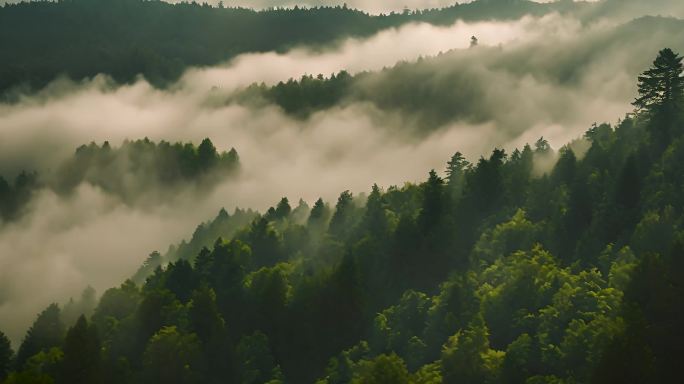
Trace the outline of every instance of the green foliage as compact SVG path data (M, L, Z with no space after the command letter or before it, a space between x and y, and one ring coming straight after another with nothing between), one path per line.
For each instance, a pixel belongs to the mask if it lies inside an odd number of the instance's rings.
M443 344L460 329L465 328L474 316L479 313L481 304L477 294L478 284L475 274L470 273L463 275L454 275L441 285L439 293L432 298L432 304L429 310L424 332L424 338L428 347L427 361L438 360Z
M460 152L456 152L447 163L447 168L446 172L447 178L447 184L451 193L452 193L454 197L458 198L462 192L465 181L465 173L470 169L471 165Z
M276 375L278 369L271 353L267 336L258 330L254 334L242 336L237 346L237 353L238 359L241 363L240 374L240 383L245 384L254 384L267 382Z
M369 361L362 361L359 363L358 372L350 383L357 384L410 384L410 378L405 364L400 357L394 354L390 355L386 355L382 354Z
M0 331L0 383L4 380L10 372L12 365L14 354L13 350L12 350L10 341L5 334Z
M381 239L387 234L388 228L388 221L386 213L385 203L382 192L377 184L374 184L366 202L366 207L361 224L362 230L372 236L377 240Z
M521 333L528 329L533 318L533 314L550 303L554 292L558 289L560 272L553 256L539 247L535 247L532 251L518 251L506 258L499 259L496 263L483 272L482 277L484 284L481 291L483 315L492 332L491 343L498 348L503 348L514 340Z
M325 204L321 197L315 203L311 211L307 222L310 226L313 225L321 225L326 222L329 217L330 213L329 208Z
M101 297L92 317L94 321L101 330L107 329L106 324L110 322L118 322L133 314L136 310L142 298L139 290L132 281L128 280L118 288L109 288Z
M69 329L66 335L64 343L64 356L60 366L58 382L62 383L77 384L97 384L103 382L101 358L101 347L98 333L94 325L89 324L84 316L80 316L73 327Z
M444 383L494 383L498 378L505 353L490 349L488 338L489 334L486 326L480 317L463 330L450 337L442 352L441 365L442 374Z
M419 21L440 25L451 25L457 19L469 20L516 19L528 14L543 15L566 7L525 1L496 4L489 1L477 1L470 4L456 4L448 8L380 15L371 15L344 6L307 8L276 8L260 11L242 8L212 7L205 3L189 2L174 4L164 2L131 0L113 1L72 0L59 2L26 2L5 4L0 10L0 48L11 60L0 61L0 92L22 85L26 88L41 88L60 74L78 80L104 73L120 83L132 82L141 74L155 86L164 86L178 79L187 67L213 65L230 60L241 53L279 51L302 45L318 46L350 37L366 37L385 29ZM301 81L275 87L268 95L280 101L286 109L301 111L330 104L337 101L339 85L330 86L313 77L304 77ZM333 81L344 84L347 78L340 73ZM28 45L41 53L35 56L34 50L27 50Z
M348 235L350 228L354 223L351 221L354 214L353 196L349 191L345 191L340 194L335 207L335 210L330 223L329 230L332 235L336 236L342 240Z
M60 346L64 336L64 326L61 319L60 309L57 304L52 304L39 314L37 318L27 332L17 352L16 366L21 369L31 357L41 352L47 351L54 347Z
M413 375L412 382L416 384L440 384L443 382L442 378L439 364L435 363L427 364L423 366Z
M284 219L288 217L292 211L292 209L287 198L285 197L284 196L278 204L275 210L275 218L278 219Z
M68 193L80 184L85 182L99 187L119 197L127 203L145 202L150 203L170 193L176 193L177 187L181 187L191 181L196 182L200 188L210 187L227 176L235 173L239 167L239 158L235 150L219 153L209 139L205 139L196 147L190 143L170 143L162 140L157 144L146 138L138 141L125 141L119 148L112 148L107 141L100 146L94 143L79 147L73 157L59 167L52 183L54 189L61 193Z
M377 315L374 322L373 350L381 352L393 351L404 357L411 368L418 368L424 364L425 344L421 339L431 302L428 296L422 293L413 291L405 291L398 304L386 309Z
M156 251L151 253L148 258L138 270L132 279L136 283L140 284L144 283L146 278L154 273L154 270L165 263L176 261L180 259L193 260L197 263L196 259L208 256L208 251L207 247L213 246L220 237L232 238L236 233L254 220L257 215L254 211L236 208L231 216L223 207L214 219L208 222L198 225L189 241L184 240L176 246L171 246L167 252L163 255ZM208 265L203 265L202 271L211 267ZM207 260L199 261L200 264L206 264Z
M527 219L525 211L518 210L510 221L497 225L493 230L484 232L481 237L475 245L473 256L475 261L482 263L491 263L511 254L516 251L527 250L531 248L535 242L540 240L539 233L541 232L539 227Z
M639 96L633 103L637 110L646 110L653 113L661 109L674 104L681 103L684 98L684 79L680 76L684 70L682 63L682 57L677 54L670 49L667 48L660 51L657 57L653 63L653 67L643 73L638 80Z
M264 86L253 85L248 88L239 96L241 100L253 102L254 96L261 97L267 101L279 105L287 113L301 117L305 117L318 110L332 107L340 103L349 92L353 78L347 71L341 71L337 74L332 74L329 78L325 78L321 75L314 77L310 75L303 76L297 81L291 79L286 82L281 82L270 88Z
M253 320L255 328L272 331L273 326L284 320L281 317L287 304L290 294L290 285L288 279L289 269L289 265L285 264L279 264L271 268L265 267L258 270L246 276L245 281L245 286L247 297L255 311Z
M198 147L190 143L170 143L162 140L158 144L145 138L141 140L131 141L125 140L119 148L113 148L106 140L101 146L92 142L77 148L73 156L60 163L56 164L54 172L39 176L37 173L23 171L17 175L13 183L0 176L0 224L20 218L26 206L35 192L42 188L48 188L63 196L70 196L82 183L95 186L131 205L147 206L157 204L162 201L173 202L179 191L188 188L200 196L210 191L220 182L236 174L240 167L239 157L236 150L232 149L227 152L218 152L210 140L205 138ZM253 212L236 211L232 223L242 226L245 215L253 219ZM216 226L225 226L227 220L217 220ZM192 257L197 250L191 249ZM188 250L180 248L179 252ZM189 257L186 253L179 255ZM212 242L217 237L212 236Z
M63 358L63 353L60 348L53 347L48 350L44 350L31 357L23 366L23 370L11 373L4 383L21 384L55 384L55 378L59 373L58 369Z
M502 365L501 377L504 383L525 383L528 378L536 376L545 369L541 363L540 349L536 340L526 333L523 333L515 340L508 345Z
M143 374L146 382L171 383L196 383L201 370L200 342L195 334L188 334L178 330L175 326L161 328L150 340L145 350L143 358L144 365Z
M220 339L223 335L225 323L218 309L216 302L216 296L213 290L205 286L203 286L193 292L192 299L188 313L189 321L189 326L192 331L197 334L201 341L208 343L216 338Z
M458 152L449 162L446 182L433 170L425 182L384 188L374 185L366 199L355 199L348 190L340 194L333 214L321 198L310 209L302 201L294 210L285 197L264 216L252 211L220 212L214 220L199 226L191 240L162 255L153 252L136 276L142 287L130 281L105 292L88 322L84 316L64 335L59 308L54 304L40 315L19 348L16 365L7 383L78 381L100 372L105 383L165 382L316 383L573 383L678 382L683 341L677 328L683 323L684 202L679 195L683 185L684 139L673 129L673 140L662 148L651 142L653 130L663 128L661 117L643 111L613 127L607 124L593 125L579 142L590 146L585 153L573 142L555 154L543 138L508 155L500 148L470 166ZM211 163L215 149L206 141L200 149L202 162ZM0 343L0 364L7 366L12 351ZM556 159L556 164L541 173L534 163ZM86 312L74 301L69 313Z
M285 256L283 251L282 240L279 234L273 227L273 226L265 216L260 218L255 219L251 225L250 229L245 238L251 245L252 255L252 265L257 268L274 264L283 260Z
M440 224L443 214L446 210L446 197L444 193L443 180L438 176L434 170L431 170L427 181L424 186L423 195L423 205L418 218L421 228L423 232L429 232L435 227Z

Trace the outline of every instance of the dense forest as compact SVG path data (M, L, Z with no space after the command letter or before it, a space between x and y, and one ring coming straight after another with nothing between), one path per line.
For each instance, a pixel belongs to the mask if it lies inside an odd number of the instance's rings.
M14 218L20 213L21 209L30 199L31 193L37 186L36 174L23 172L16 176L14 182L9 182L0 175L0 221Z
M571 143L555 152L543 138L509 154L499 148L471 164L457 151L447 163L445 179L432 169L423 183L383 188L375 184L366 197L343 191L335 203L318 200L310 207L302 201L295 208L286 197L264 213L236 210L232 215L222 209L213 221L201 225L189 242L151 256L132 279L106 291L96 304L91 291L62 308L54 303L38 315L15 353L6 337L0 334L0 379L5 383L321 383L677 383L684 343L676 328L683 323L684 234L681 230L684 206L681 196L684 148L684 85L682 57L664 48L648 70L639 75L635 111L615 125L594 124L581 139L587 146ZM99 157L105 145L80 148L81 155ZM4 190L20 190L26 182L19 179L12 185L3 182ZM538 163L556 159L550 172L539 171Z
M581 3L563 2L556 4L541 4L526 0L482 0L441 9L374 15L342 6L335 7L278 9L256 11L251 9L215 7L204 4L182 2L176 5L158 1L124 0L68 0L59 2L41 1L6 3L0 9L0 49L4 56L0 63L0 93L12 100L11 88L22 90L40 89L60 75L78 80L105 73L120 83L132 82L140 75L156 86L166 86L178 79L187 67L219 64L245 52L283 51L298 45L320 46L332 44L344 38L368 36L386 28L395 27L411 22L424 22L440 25L450 25L456 20L511 20L527 15L541 15L556 11L577 11L591 5Z
M191 143L171 143L162 140L158 144L147 139L126 141L119 147L112 147L107 141L100 145L92 143L78 147L73 155L47 174L25 171L18 174L12 184L0 175L0 222L13 220L20 216L24 207L30 200L32 194L42 188L47 188L63 196L68 196L80 185L84 183L98 188L128 204L146 204L169 200L183 188L192 188L196 191L200 192L209 190L218 183L236 174L239 170L239 156L235 149L225 152L218 152L211 140L206 139L196 146Z
M656 35L662 35L665 43L683 48L684 22L676 18L648 16L632 20L608 31L595 34L586 39L562 47L524 46L516 50L503 50L499 47L475 46L468 50L454 50L442 53L435 57L421 57L417 61L401 62L377 72L365 71L353 75L345 71L325 76L304 75L298 79L290 79L273 85L253 84L236 92L228 100L257 108L275 105L294 118L306 119L315 113L361 103L369 104L380 110L401 116L416 123L416 133L427 134L452 122L467 121L474 123L495 122L509 128L527 129L527 122L518 122L519 118L503 112L519 108L519 101L508 92L499 91L502 86L513 88L519 85L501 77L501 72L523 78L543 79L572 88L581 86L589 63L597 65L611 65L603 60L625 52L627 44L639 42L645 29ZM621 69L636 74L641 70L638 66L641 59L636 58L624 64ZM539 49L552 50L553 54L540 57L534 54ZM492 85L491 79L495 75L501 83ZM551 105L545 113L557 113Z

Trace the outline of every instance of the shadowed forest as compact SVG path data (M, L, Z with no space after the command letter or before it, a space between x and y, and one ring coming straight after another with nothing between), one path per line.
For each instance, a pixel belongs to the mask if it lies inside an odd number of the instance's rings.
M260 12L243 8L214 8L205 3L184 3L174 5L159 1L117 0L71 0L54 3L41 1L6 5L0 11L0 34L5 58L0 65L0 90L5 91L15 86L42 87L61 74L78 80L104 72L119 82L132 82L140 73L154 85L163 86L179 78L187 66L205 66L219 63L245 52L282 51L301 44L316 45L320 48L346 37L365 37L384 29L412 22L426 22L438 25L447 25L459 20L515 19L527 15L541 15L560 10L572 10L582 7L565 4L540 4L529 1L482 1L439 9L373 15L343 6L330 7L273 9Z
M123 0L75 0L8 4L0 8L0 92L0 141L35 144L0 158L0 273L0 338L0 384L154 383L476 384L676 383L684 348L678 329L684 318L684 66L680 48L684 27L678 2L653 2L676 16L641 14L648 5L616 1L539 3L521 0L481 0L438 9L371 14L345 6L256 10L208 4ZM388 28L446 28L457 23L488 23L484 29L524 20L516 42L489 43L467 35L466 46L355 72L342 66L331 74L309 74L197 90L186 85L212 71L229 71L242 53L291 52L294 63L326 59L311 52L334 51ZM58 131L66 137L47 146L52 134L36 116L43 109L58 129L70 123L59 111L84 121L84 128ZM603 111L624 111L610 122L593 122L592 95ZM30 292L11 274L36 280L36 291L55 289L54 296ZM392 185L378 182L392 169L407 176ZM523 32L551 25L555 34ZM539 119L523 116L538 108ZM277 189L285 184L300 195ZM567 141L551 143L548 134Z

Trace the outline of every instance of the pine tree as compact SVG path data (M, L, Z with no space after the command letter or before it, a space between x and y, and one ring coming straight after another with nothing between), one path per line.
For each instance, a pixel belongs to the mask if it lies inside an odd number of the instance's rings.
M13 357L13 353L9 339L0 330L0 383L6 378L9 373Z
M445 210L445 208L443 180L438 176L434 170L431 170L427 181L424 186L423 193L423 202L422 209L419 216L419 223L424 231L428 231L438 224Z
M447 184L454 197L458 197L461 194L465 180L465 171L470 168L471 165L460 152L456 152L447 163L447 168L446 172L447 176Z
M638 111L656 112L660 109L670 107L684 99L684 78L682 78L682 73L684 69L682 62L683 58L668 48L660 51L651 68L638 77L638 83L639 97L632 103Z
M378 238L383 237L386 233L388 225L382 193L378 185L374 184L371 192L368 197L366 205L366 211L363 220L363 224L367 231Z
M341 193L338 199L334 213L329 226L330 233L340 238L344 237L349 231L350 222L352 213L353 203L353 194L348 190Z
M64 327L61 320L61 310L57 304L51 304L41 313L28 331L18 351L16 364L18 368L22 368L28 359L34 355L40 352L60 345L64 332Z
M669 144L680 119L678 118L684 99L684 79L682 75L684 68L682 62L683 58L667 47L660 51L651 68L644 72L638 79L638 86L639 96L633 103L637 113L643 113L649 118L652 141L658 151L665 149Z
M288 200L287 197L283 197L278 204L275 210L275 218L279 219L283 219L288 217L290 214L292 210Z
M101 357L101 346L97 331L94 326L89 324L85 317L81 315L74 326L67 333L64 345L64 359L61 365L60 376L60 382L66 384L96 384L102 382Z
M326 204L323 201L320 197L315 203L312 209L311 209L307 224L310 229L317 228L315 229L320 230L322 225L326 224L330 216L330 211Z

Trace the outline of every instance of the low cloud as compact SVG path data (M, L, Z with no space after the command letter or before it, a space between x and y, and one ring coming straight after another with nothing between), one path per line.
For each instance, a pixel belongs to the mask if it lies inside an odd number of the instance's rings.
M0 174L13 174L24 168L48 174L80 144L106 141L118 146L126 138L194 142L210 137L219 150L238 149L243 167L239 176L218 186L210 195L198 200L192 193L146 210L126 206L98 188L82 184L73 196L61 197L47 190L39 192L20 221L0 227L0 324L17 342L38 311L52 301L64 301L90 284L100 292L132 275L149 252L164 249L190 233L198 223L215 215L219 208L249 207L263 210L285 195L295 202L300 196L311 203L320 196L331 202L342 190L367 191L373 182L386 186L425 179L430 168L442 170L447 159L458 149L474 161L496 146L510 150L544 136L556 147L580 136L594 121L613 121L629 111L636 75L663 45L681 41L681 28L673 26L642 33L614 32L610 24L583 25L580 21L553 15L538 19L529 18L507 23L460 23L443 28L418 23L386 31L368 39L343 41L332 50L316 51L299 48L284 54L271 53L243 55L222 66L191 70L170 90L156 90L143 80L131 85L115 86L103 76L81 83L58 81L39 94L25 96L17 103L0 105ZM472 109L484 111L478 119L466 117L445 122L442 126L416 136L416 120L404 113L381 108L371 101L354 101L314 114L304 121L288 116L274 105L257 108L225 103L228 95L254 81L272 83L305 74L373 70L449 50L455 51L428 61L428 86L449 86L442 74L464 72L483 93L470 101ZM473 34L480 39L481 49L466 49Z

